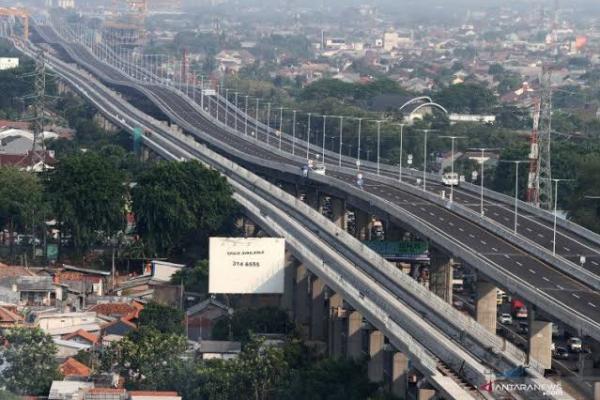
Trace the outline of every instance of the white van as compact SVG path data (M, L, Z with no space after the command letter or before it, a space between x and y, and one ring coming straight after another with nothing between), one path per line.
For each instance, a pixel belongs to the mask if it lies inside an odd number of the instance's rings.
M458 173L454 173L448 172L450 173L444 173L442 176L442 183L446 186L458 186L459 184L459 177Z

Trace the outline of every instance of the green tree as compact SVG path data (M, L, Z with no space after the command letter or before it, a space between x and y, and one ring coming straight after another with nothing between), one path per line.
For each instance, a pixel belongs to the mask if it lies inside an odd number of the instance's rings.
M140 327L152 328L164 334L175 334L180 335L184 333L184 316L182 311L168 306L153 302L152 302L145 305L144 309L140 312L139 319L139 323Z
M149 390L162 390L172 388L173 366L178 365L186 348L186 341L184 337L173 333L162 333L152 327L143 327L130 333L120 341L112 344L102 355L102 369L116 372L127 377L126 387L131 388Z
M213 330L213 337L218 340L227 340L229 336L229 329L231 328L233 339L245 342L251 339L252 335L256 333L271 333L288 334L294 331L295 327L294 323L290 320L288 315L285 311L275 307L268 306L255 309L243 309L236 311L230 319L223 319L217 322Z
M206 168L196 161L186 162L160 162L141 174L132 193L133 209L136 216L138 232L153 254L169 255L179 250L205 243L209 236L223 227L237 208L232 197L232 189L223 177L217 172Z
M185 268L178 271L171 277L171 283L179 285L183 282L185 291L203 294L208 293L208 277L209 269L207 260L201 260L192 268Z
M55 357L56 353L56 348L51 337L37 328L14 328L4 331L4 338L8 344L0 354L0 364L5 367L0 375L0 385L4 387L11 392L21 395L47 395L52 381L61 378Z
M577 166L577 174L575 184L572 195L568 197L571 201L568 201L568 218L596 232L600 232L600 199L594 198L590 198L589 196L595 197L600 196L600 174L597 173L600 169L600 157L596 154L592 154L582 157Z
M111 161L96 153L88 152L73 155L65 158L53 170L48 173L47 188L48 198L61 230L61 235L67 232L71 233L76 251L80 254L91 246L96 240L109 238L124 228L125 222L124 214L126 189L123 173L113 165Z
M32 226L42 220L42 210L43 206L42 195L42 186L37 176L33 173L22 171L12 167L0 167L0 227L6 228L11 234L11 256L14 239L11 233L19 230L26 230L31 231Z
M461 83L444 88L434 95L434 100L452 112L464 112L476 114L485 113L490 113L497 101L495 95L488 89L479 85L471 83Z

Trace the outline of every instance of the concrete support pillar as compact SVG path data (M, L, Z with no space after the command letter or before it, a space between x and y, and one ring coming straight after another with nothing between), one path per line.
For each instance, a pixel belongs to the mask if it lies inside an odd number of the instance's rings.
M600 400L600 382L594 382L594 386L593 390L594 400Z
M295 184L284 182L285 183L281 183L281 188L289 194L297 198L299 195L298 186Z
M406 398L406 394L407 390L408 382L409 360L407 355L401 352L397 352L393 354L392 363L391 386L392 394L400 398Z
M295 299L294 304L294 311L296 325L306 338L308 335L308 316L309 312L308 293L309 276L307 268L301 264L296 267L295 288L294 295Z
M356 210L355 213L356 235L357 239L362 241L371 239L371 219L369 214L365 212L360 210Z
M529 327L528 340L528 357L536 360L546 369L550 369L552 361L551 347L552 341L552 323L550 322L536 319L536 309L532 306L528 306L528 323Z
M333 197L331 199L332 216L332 220L336 226L343 230L347 230L346 209L345 200Z
M435 252L432 252L430 264L430 280L429 284L430 290L450 304L452 303L453 262L452 258Z
M328 345L329 355L332 357L342 357L343 353L343 345L344 333L343 329L344 321L340 314L343 312L343 300L340 294L335 293L329 297L329 315L328 338Z
M347 342L347 357L356 359L361 358L363 354L362 337L362 316L358 311L354 311L350 313L348 319Z
M381 382L384 378L384 345L385 337L382 332L376 330L369 333L369 354L370 358L368 364L368 377L371 382Z
M285 252L284 267L284 292L281 298L280 306L284 311L285 309L292 318L294 315L294 296L295 284L296 270L297 260L295 259L290 251L286 250Z
M479 279L477 283L477 295L475 307L476 309L476 320L488 330L489 332L496 333L497 314L497 289L495 285L485 280Z
M316 340L323 341L325 338L325 295L325 285L323 281L314 275L311 281L311 321L310 336L312 340Z
M417 394L417 400L430 400L434 398L436 394L436 393L435 389L429 388L419 388Z
M140 156L142 161L147 161L149 158L150 152L149 148L145 146L141 146L141 152Z

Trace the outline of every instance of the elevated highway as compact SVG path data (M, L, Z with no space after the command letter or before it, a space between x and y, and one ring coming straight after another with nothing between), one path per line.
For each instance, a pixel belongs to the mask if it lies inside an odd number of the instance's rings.
M374 214L386 216L425 237L450 254L458 257L503 288L521 297L549 315L568 324L581 334L600 339L600 295L598 291L598 275L590 268L581 268L570 261L549 255L541 241L537 249L532 243L537 236L540 241L548 236L539 229L547 229L547 220L529 210L521 228L535 230L540 233L526 236L511 235L504 223L491 223L487 217L481 217L474 210L472 190L460 190L454 202L444 200L434 193L420 190L408 180L401 183L391 176L390 167L383 168L386 173L375 174L372 164L365 163L363 170L365 174L365 190L360 190L353 184L356 174L356 167L350 167L344 159L342 165L329 164L326 178L312 173L309 181L326 186L327 190L357 204L367 205ZM117 69L98 60L82 44L66 43L48 27L40 27L41 32L48 41L60 44L73 59L108 83L132 87L146 95L176 123L218 151L256 170L266 171L266 160L276 162L278 167L269 169L301 179L301 166L306 162L304 157L289 155L291 140L281 138L281 150L271 131L264 129L267 138L270 133L272 146L267 146L259 140L261 123L253 123L257 133L254 137L235 131L221 120L230 108L221 98L213 108L221 109L219 121L188 98L175 88L153 83L150 75L147 80L134 80ZM494 201L488 193L487 214L502 220L508 218L508 207L501 197ZM593 262L596 249L591 238L585 243L569 226L562 226L561 231L566 240L574 240L584 247ZM309 152L314 158L320 151L311 144ZM294 145L301 154L302 143L298 141ZM335 159L326 153L326 161Z

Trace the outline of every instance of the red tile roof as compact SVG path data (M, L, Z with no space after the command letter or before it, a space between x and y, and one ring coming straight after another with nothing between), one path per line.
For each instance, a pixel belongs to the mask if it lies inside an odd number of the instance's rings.
M0 278L8 277L21 276L34 276L37 275L30 270L22 266L11 265L7 265L0 262Z
M91 373L91 369L84 364L71 357L69 357L65 362L61 364L59 368L61 373L66 377L71 376L85 377L89 377Z
M0 323L3 324L15 324L23 322L24 318L20 315L10 310L9 308L5 307L0 307Z
M101 278L97 276L93 276L85 274L80 272L68 271L62 271L55 274L55 281L58 283L68 281L78 281L96 283L100 282Z
M93 344L97 343L99 339L98 336L95 335L89 332L82 329L80 329L75 332L68 334L64 336L63 337L64 340L69 340L75 337L80 337L88 341Z
M30 151L27 155L13 154L0 154L0 165L5 166L11 166L20 168L24 168L30 166L34 158L33 156L33 152ZM57 161L46 152L45 161L47 165L54 165ZM41 152L35 152L39 154L44 154Z
M125 389L119 388L92 388L88 390L88 393L94 394L107 393L125 393Z

